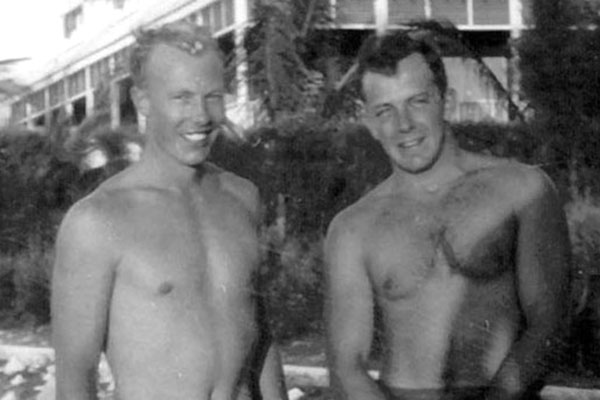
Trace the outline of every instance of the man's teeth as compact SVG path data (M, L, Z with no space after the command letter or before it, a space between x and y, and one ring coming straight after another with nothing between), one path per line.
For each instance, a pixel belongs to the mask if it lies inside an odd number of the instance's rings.
M400 143L400 147L404 148L408 148L416 146L421 143L422 140L419 138L420 139L415 139L408 141Z
M188 140L193 141L201 141L207 138L209 134L205 133L201 133L195 132L193 133L189 133L185 134L185 136Z

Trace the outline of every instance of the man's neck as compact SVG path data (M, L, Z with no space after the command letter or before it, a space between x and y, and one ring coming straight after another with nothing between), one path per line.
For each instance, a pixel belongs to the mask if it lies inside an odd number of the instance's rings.
M143 155L141 159L138 163L138 170L143 172L146 182L153 185L166 189L181 191L188 189L200 182L206 171L206 163L195 166L184 165L173 158L164 153L155 151L151 147Z
M424 195L432 196L436 197L442 195L454 182L465 174L465 170L462 164L463 152L458 146L452 135L448 132L440 155L431 168L425 171L418 173L412 173L404 171L398 168L394 168L392 178L398 190L418 197Z

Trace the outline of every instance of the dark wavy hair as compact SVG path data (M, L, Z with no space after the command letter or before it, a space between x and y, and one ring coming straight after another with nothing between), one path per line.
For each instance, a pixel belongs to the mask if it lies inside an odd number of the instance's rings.
M362 44L358 54L358 76L361 80L366 72L372 72L390 76L395 74L398 62L415 53L422 55L433 74L434 78L434 83L439 90L442 98L445 94L448 86L445 68L441 57L437 50L425 41L421 39L416 39L411 36L410 31L396 30L387 33L381 36L375 34L368 37Z

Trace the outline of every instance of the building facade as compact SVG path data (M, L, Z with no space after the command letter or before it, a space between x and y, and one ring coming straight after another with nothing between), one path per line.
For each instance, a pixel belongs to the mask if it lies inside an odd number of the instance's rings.
M254 0L65 0L60 26L63 38L55 57L47 62L39 72L27 78L27 90L11 97L4 102L10 108L10 123L34 129L48 126L61 118L68 118L75 124L80 123L101 104L109 109L111 124L115 127L123 123L139 121L129 95L128 57L135 29L154 27L170 22L187 19L210 27L214 35L229 52L240 51L243 32L251 22L251 16ZM334 29L350 35L357 32L401 28L409 21L419 19L441 19L451 21L478 50L485 62L502 84L514 93L518 82L513 53L509 43L528 25L531 0L329 0L334 23L322 29ZM459 104L454 120L504 120L508 118L505 101L499 100L490 87L481 81L476 64L469 59L451 56L445 57L450 81L457 92ZM244 126L253 125L257 102L250 101L248 88L244 83L245 65L238 62L235 72L229 78L237 81L226 99L229 116L237 123ZM361 43L354 43L356 50Z

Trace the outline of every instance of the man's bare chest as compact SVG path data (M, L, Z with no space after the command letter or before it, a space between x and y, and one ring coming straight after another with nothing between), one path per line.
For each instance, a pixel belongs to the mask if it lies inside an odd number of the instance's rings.
M216 286L228 285L236 281L245 281L258 261L258 249L256 231L250 219L240 210L230 208L224 213L207 210L172 206L160 208L151 213L132 215L121 241L121 258L117 270L120 284L147 294L172 297L180 294L187 298L196 294L207 293Z
M368 229L366 246L367 264L375 286L385 293L398 297L408 296L428 282L459 275L473 281L488 282L505 273L513 267L517 224L510 205L498 199L493 191L479 188L479 192L468 190L450 192L438 201L429 202L403 201L398 198L386 203L375 215Z

